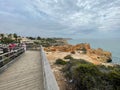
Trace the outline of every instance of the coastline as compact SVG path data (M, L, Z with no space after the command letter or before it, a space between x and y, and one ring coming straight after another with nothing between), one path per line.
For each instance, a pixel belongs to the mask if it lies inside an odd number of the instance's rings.
M70 51L69 50L70 47L71 49L72 50L71 46L72 47L76 48L74 47L76 46L74 46L70 44L69 44L68 40L64 40L68 43L66 44L63 46L63 45L59 47L60 46L55 46L49 47L46 49L45 49L47 57L51 66L53 72L56 78L58 84L60 88L60 90L76 90L72 87L71 83L71 79L69 79L65 77L65 73L62 71L65 66L63 65L59 65L55 64L58 59L60 59L64 61L64 62L68 62L73 60L67 59L65 59L66 56L71 55L71 57L75 58L74 59L73 61L80 60L84 60L89 63L91 63L95 65L97 67L101 66L101 69L104 71L105 68L109 68L109 67L113 68L117 67L117 69L120 65L117 64L100 62L96 60L91 59L89 56L84 54L85 53L81 54L80 53L76 51L75 53ZM84 44L87 45L88 50L90 48L89 45L90 44ZM106 72L108 72L107 69ZM102 50L101 48L100 51ZM88 73L90 73L89 71Z
M108 67L113 67L111 68L116 67L118 66L116 64L108 63L103 63L92 60L91 58L86 55L77 53L78 54L73 54L69 52L57 51L53 51L56 49L52 49L52 51L46 51L45 49L47 57L51 66L53 72L56 78L58 84L60 88L60 90L75 90L72 86L70 82L71 82L71 78L69 81L65 76L65 72L64 74L63 69L65 66L63 65L59 65L55 64L58 59L64 60L66 62L72 61L73 60L67 59L63 59L67 56L70 55L74 58L76 59L74 60L73 61L80 60L78 59L83 60L84 60L88 62L89 64L89 62L93 64L97 67L98 66L104 67L104 65L106 69ZM104 69L103 70L104 72Z
M119 52L120 48L119 45L120 47L120 41L119 43L120 38L114 38L116 39L112 38L114 39L104 39L106 40L102 39L74 39L68 40L68 43L72 45L74 45L80 43L90 43L91 46L96 49L99 48L101 48L107 51L110 51L112 54L112 62L110 63L115 64L120 64L120 55L119 57L120 53L120 50Z
M115 64L110 62L111 60L109 62L109 58L111 58L111 53L107 51L105 51L102 49L101 48L97 49L89 49L90 48L89 44L85 44L85 46L87 48L88 48L86 55L85 53L84 55L83 51L80 51L76 49L82 46L80 45L84 45L84 44L79 44L75 46L70 45L66 44L68 45L60 46L54 46L46 48L45 49L46 52L49 60L52 61L54 61L59 58L64 59L62 58L66 56L64 55L72 55L74 58L79 59L83 59L94 64L101 64L105 65L105 63L107 67L108 65L111 66L118 65L120 64ZM100 56L104 54L108 56L104 56L104 59L103 56ZM75 54L72 54L72 52L75 52Z

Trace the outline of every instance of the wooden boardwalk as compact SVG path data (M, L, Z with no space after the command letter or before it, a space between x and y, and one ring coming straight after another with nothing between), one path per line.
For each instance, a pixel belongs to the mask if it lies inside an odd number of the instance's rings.
M42 70L40 56L40 52L36 51L26 51L25 54L21 55L23 56L19 58L21 59L18 60L9 67L2 73L0 75L0 90L44 90L43 87L43 81Z

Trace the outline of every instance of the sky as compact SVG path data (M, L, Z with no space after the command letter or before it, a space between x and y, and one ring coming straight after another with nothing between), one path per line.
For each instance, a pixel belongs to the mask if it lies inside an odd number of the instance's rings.
M116 38L120 37L120 0L0 0L0 33L16 33L23 36L32 36L51 37L55 37L74 38Z

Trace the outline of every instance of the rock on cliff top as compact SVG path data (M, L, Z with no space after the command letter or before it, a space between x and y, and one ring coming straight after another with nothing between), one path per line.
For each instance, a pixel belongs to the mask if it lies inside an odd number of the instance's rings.
M81 54L85 54L89 56L91 58L98 61L103 62L111 62L112 61L111 56L112 58L112 54L110 52L106 51L104 51L104 50L100 48L96 49L92 49L90 45L91 44L85 43L80 43L82 44L73 45L69 45L57 46L53 46L45 48L45 51L50 52L48 51L52 52L56 51L67 52L79 52Z

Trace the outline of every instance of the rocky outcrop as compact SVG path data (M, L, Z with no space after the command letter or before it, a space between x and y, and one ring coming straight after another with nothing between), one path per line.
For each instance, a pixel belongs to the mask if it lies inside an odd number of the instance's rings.
M92 58L94 60L96 60L102 62L111 62L112 61L111 56L112 56L110 52L106 51L104 51L104 50L100 48L96 49L92 49L90 45L91 44L86 43L82 43L80 44L74 45L70 45L56 46L49 47L45 48L45 51L49 52L50 51L54 52L54 51L69 52L77 52L81 54L85 54Z
M111 57L112 57L111 53L107 51L102 50L104 49L99 48L97 49L90 49L87 51L87 55L91 57L92 59L103 62L111 62L112 61Z
M83 51L83 50L87 51L87 50L91 49L90 46L90 44L84 43L80 44L78 44L74 46L72 45L68 45L58 46L48 47L44 49L47 51L57 51L68 52L79 51Z

